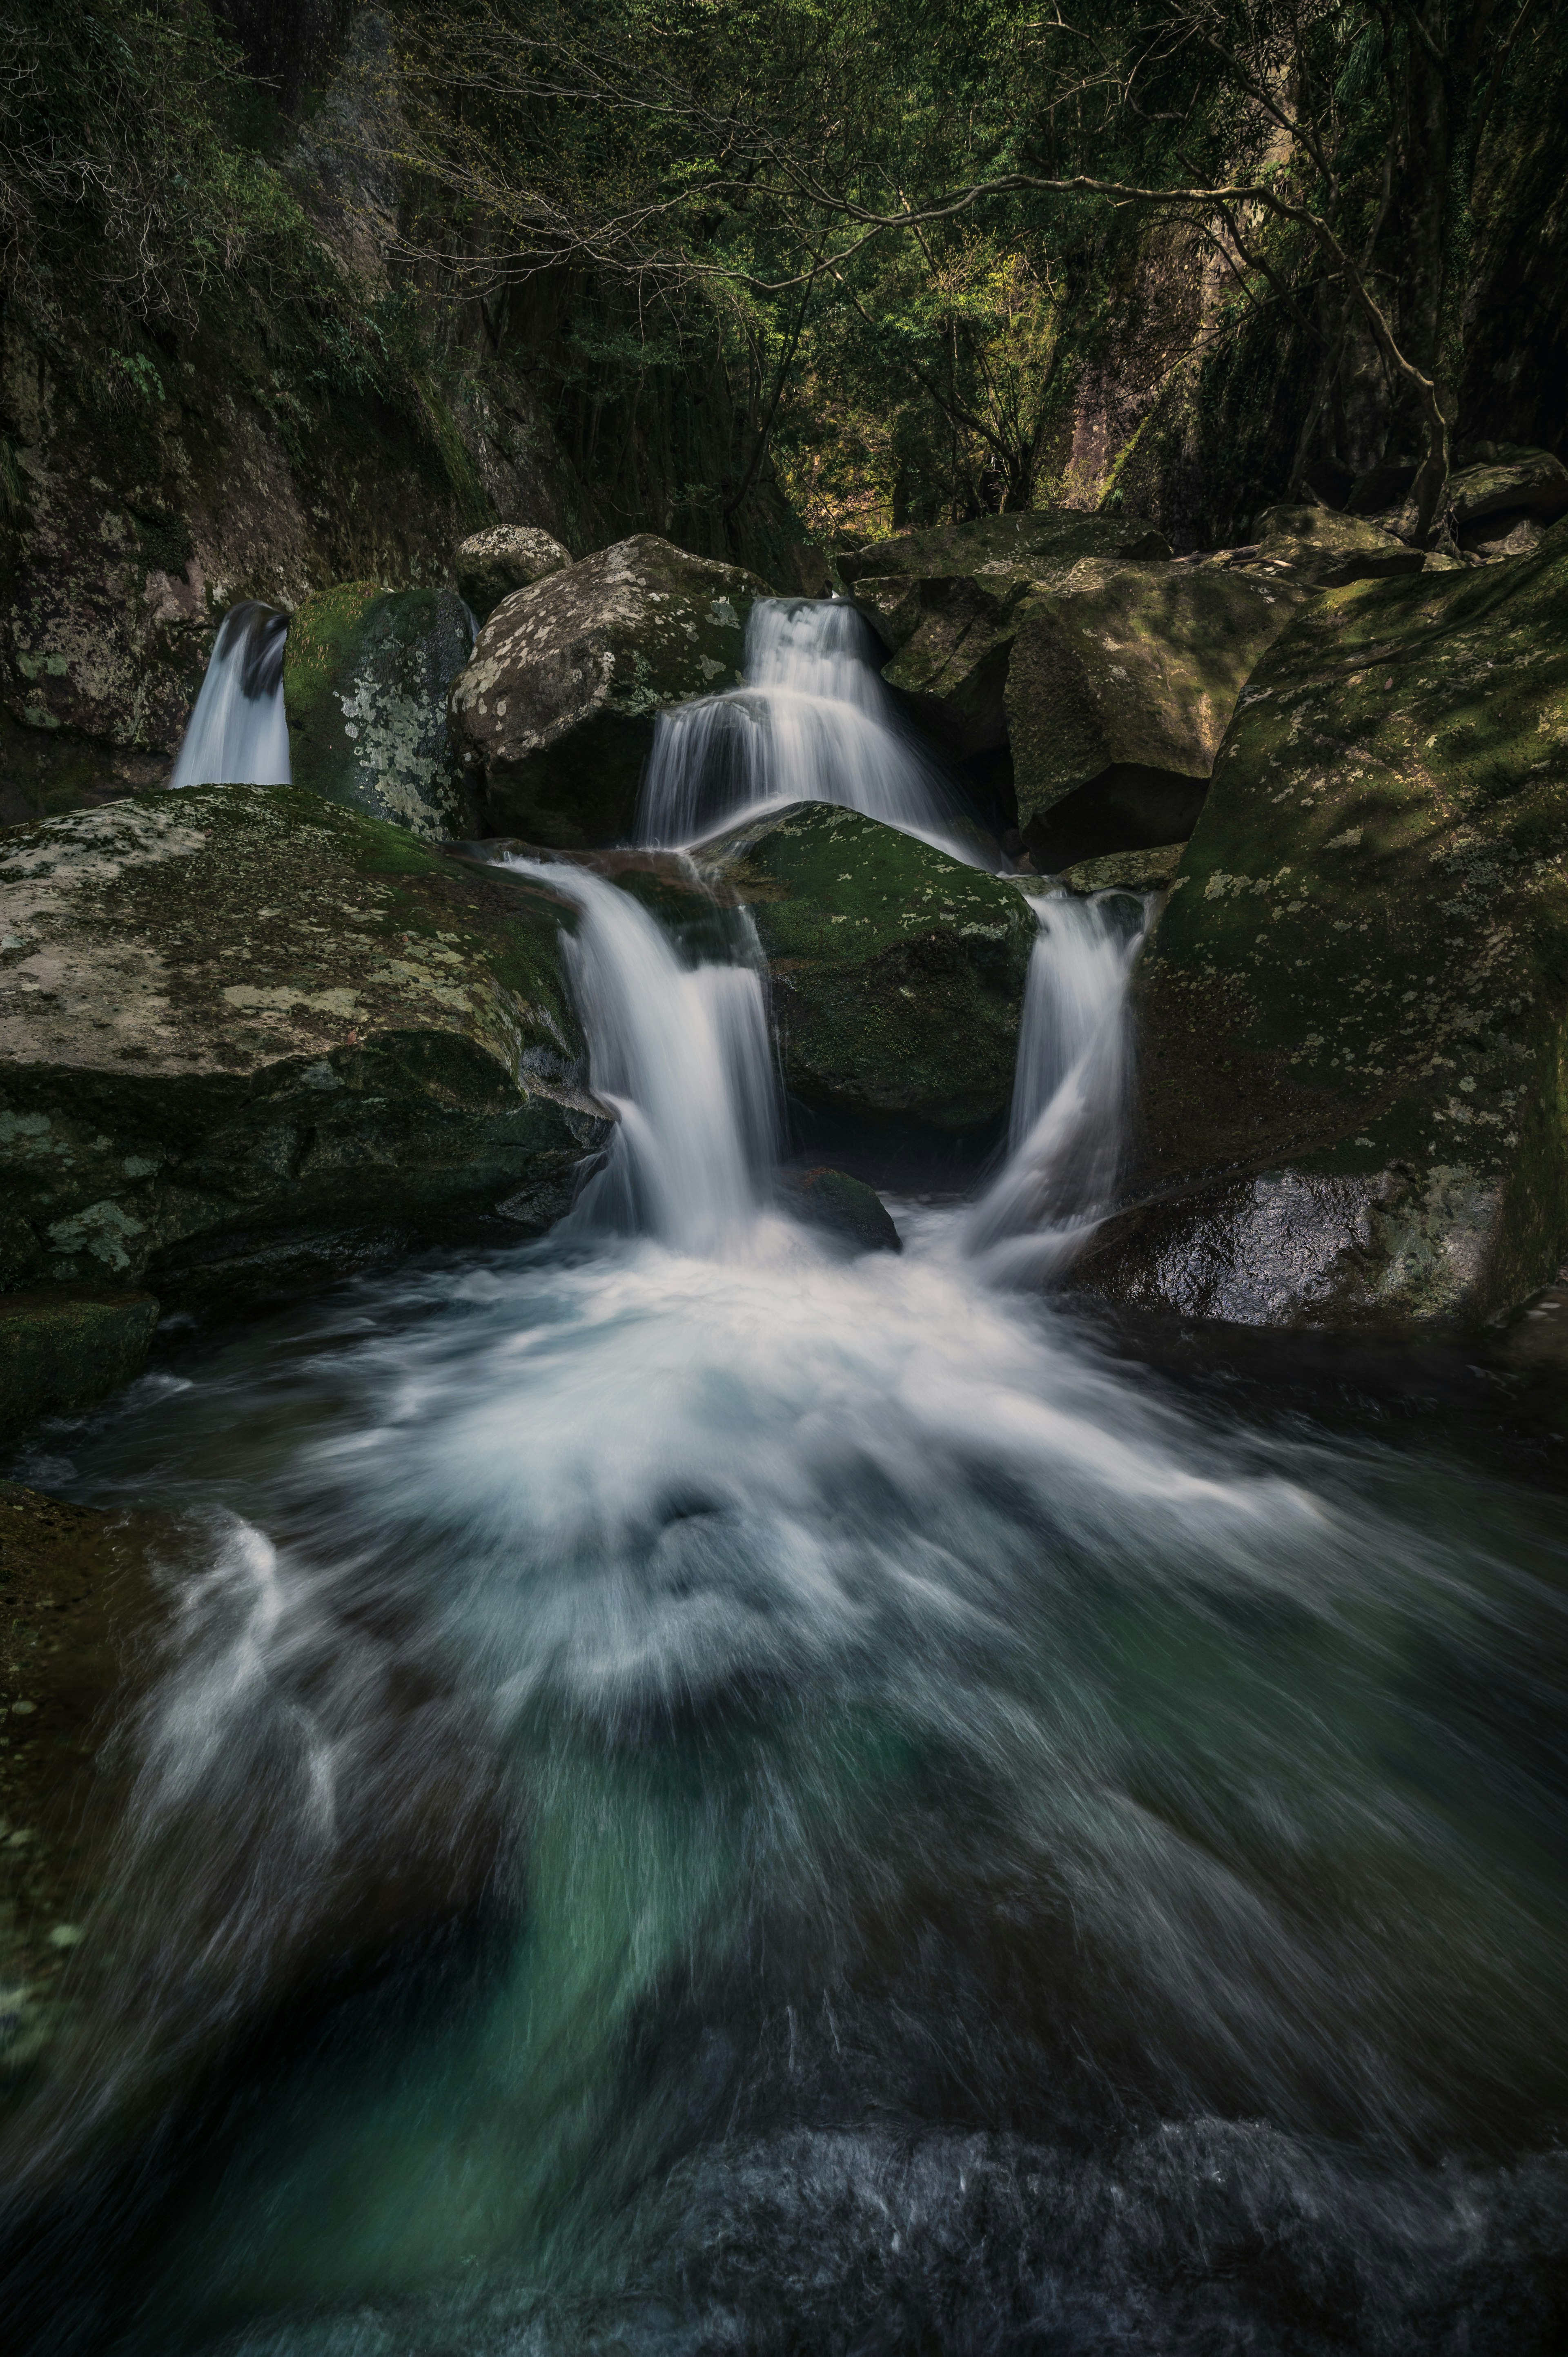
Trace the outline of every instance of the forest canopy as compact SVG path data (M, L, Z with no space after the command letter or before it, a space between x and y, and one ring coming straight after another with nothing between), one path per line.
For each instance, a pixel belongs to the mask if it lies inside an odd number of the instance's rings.
M825 541L1055 499L1114 501L1130 449L1075 450L1073 412L1087 375L1122 368L1130 328L1195 354L1204 394L1259 495L1300 496L1397 457L1422 461L1408 528L1439 536L1463 394L1478 206L1563 88L1563 0L933 0L715 7L709 0L447 0L387 8L386 102L360 130L371 167L396 173L397 199L375 223L376 269L360 268L354 239L326 237L285 150L280 99L201 0L57 11L27 0L6 27L0 91L0 215L9 299L45 311L89 221L102 298L151 333L187 334L204 307L242 295L267 343L308 373L413 397L467 317L493 348L532 352L591 462L601 446L582 419L639 402L658 380L726 414L724 433L671 455L677 500L707 504L719 532L766 479L778 480L811 533Z

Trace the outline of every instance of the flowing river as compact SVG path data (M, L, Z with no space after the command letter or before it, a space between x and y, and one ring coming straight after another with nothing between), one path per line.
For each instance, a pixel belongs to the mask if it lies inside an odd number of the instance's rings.
M738 916L724 952L693 963L631 897L581 867L550 866L578 917L568 961L599 1091L621 1115L609 1159L548 1240L427 1260L179 1354L99 1418L49 1436L33 1475L86 1501L174 1503L203 1535L173 1658L140 1727L127 1866L141 1911L88 2074L32 2139L10 2277L32 2349L209 2357L697 2357L697 2352L1215 2352L1550 2353L1568 2336L1564 1570L1560 1505L1441 1455L1306 1419L1240 1419L1131 1363L1046 1288L1111 1193L1128 1079L1124 994L1144 914L1130 899L1042 899L1008 1152L976 1201L895 1204L905 1251L858 1255L787 1215L764 972ZM419 1879L468 1895L344 1988L311 1983L309 1958Z

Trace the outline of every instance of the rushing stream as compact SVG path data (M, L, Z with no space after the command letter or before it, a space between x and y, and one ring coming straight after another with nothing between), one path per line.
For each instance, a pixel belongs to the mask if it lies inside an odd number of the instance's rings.
M144 1724L128 1859L140 1910L82 2089L34 2134L14 2278L36 2347L146 2357L544 2357L544 2352L1217 2352L1544 2357L1564 2345L1567 2063L1563 1556L1556 1502L1351 1434L1226 1421L1124 1361L1030 1279L1058 1269L1111 1192L1127 1082L1124 989L1143 917L1129 899L1042 901L1008 1154L979 1203L896 1205L906 1250L857 1256L785 1214L764 974L740 918L722 960L692 963L626 892L575 867L547 868L577 913L568 967L618 1138L568 1222L543 1243L430 1259L185 1352L96 1419L47 1435L34 1477L88 1500L172 1502L206 1535L172 1663ZM307 1967L429 1886L435 1933L381 1947L347 1993Z

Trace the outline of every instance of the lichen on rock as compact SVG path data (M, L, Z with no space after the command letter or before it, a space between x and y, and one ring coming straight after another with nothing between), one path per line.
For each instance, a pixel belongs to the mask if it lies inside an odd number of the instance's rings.
M560 1212L569 1203L577 1162L608 1133L585 1088L584 1048L559 966L559 937L573 913L542 888L448 859L401 831L298 788L214 787L145 795L0 834L0 1157L7 1213L0 1232L0 1286L89 1284L148 1288L166 1301L320 1282L369 1236L432 1232L531 1185Z
M746 620L753 599L768 594L765 583L736 567L693 556L652 535L641 533L508 596L491 616L450 695L451 723L467 776L482 784L490 828L560 849L610 845L628 836L657 712L670 705L736 685L742 677Z
M432 839L472 834L473 813L446 729L446 699L451 684L470 652L471 631L463 602L451 590L385 590L373 584L349 582L306 599L290 621L283 665L293 781L328 798Z

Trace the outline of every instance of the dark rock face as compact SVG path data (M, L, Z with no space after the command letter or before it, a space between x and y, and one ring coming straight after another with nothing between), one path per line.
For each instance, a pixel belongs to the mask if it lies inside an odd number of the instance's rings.
M0 1284L145 1286L165 1300L324 1282L372 1235L397 1226L419 1233L495 1206L526 1184L564 1211L578 1161L608 1133L583 1086L583 1046L558 967L559 930L572 915L538 888L446 859L403 833L297 788L218 787L138 797L0 836L0 1168L5 1175Z
M106 1716L133 1644L145 1645L163 1618L148 1551L172 1535L166 1523L71 1505L13 1483L0 1484L0 1714L10 1739L0 1758L0 2081L2 2115L48 2060L68 2017L59 1996L68 1963L76 1992L90 1992L101 1979L108 1944L86 1929L107 1871L108 1780L94 1774L92 1760L107 1731Z
M1130 1192L1143 1203L1104 1230L1079 1275L1091 1291L1257 1323L1476 1322L1506 1314L1553 1272L1568 1245L1568 554L1559 529L1535 559L1331 590L1312 604L1260 665L1227 736L1208 798L1136 981L1143 1120Z
M85 1286L42 1286L0 1296L0 1436L18 1431L43 1415L70 1412L88 1406L133 1378L145 1365L158 1317L158 1302L149 1294Z
M499 523L467 537L456 551L455 570L458 591L481 623L506 597L550 574L568 567L574 559L561 542L539 527Z
M999 1121L1010 1101L1022 998L1036 925L1020 888L861 814L831 805L800 803L739 827L703 848L703 866L750 909L768 959L786 1086L803 1105L823 1114L877 1125L906 1124L946 1135L980 1130Z
M1196 822L1222 736L1255 664L1305 601L1303 590L1216 566L1112 566L1091 563L1078 566L1063 588L1031 597L1020 621L1006 686L1019 827L1039 866L1057 870L1083 856L1184 839Z
M474 832L474 814L447 733L447 692L470 652L471 632L462 600L450 590L385 591L373 584L344 584L306 600L290 621L283 664L293 781L329 799L430 838L462 837Z
M639 780L660 708L740 683L746 614L767 585L737 568L691 555L647 533L625 541L507 597L489 619L450 696L451 725L467 776L482 785L490 826L552 847L571 848L614 844L631 833Z

